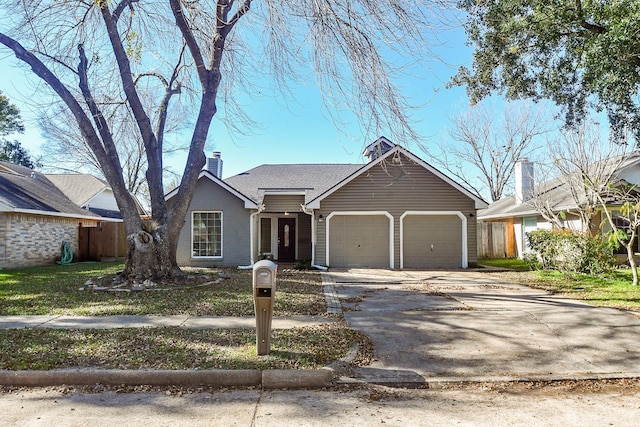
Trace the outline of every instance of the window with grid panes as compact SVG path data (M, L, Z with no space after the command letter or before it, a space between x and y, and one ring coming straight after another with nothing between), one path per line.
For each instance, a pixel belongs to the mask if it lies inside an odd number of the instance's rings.
M192 223L192 257L222 257L222 212L193 212Z

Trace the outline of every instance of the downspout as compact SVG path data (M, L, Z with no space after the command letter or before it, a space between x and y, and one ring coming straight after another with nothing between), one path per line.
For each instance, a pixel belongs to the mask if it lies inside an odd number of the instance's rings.
M312 237L311 235L312 250L311 267L324 271L328 270L328 268L323 266L317 265L315 263L316 246L317 234L317 230L315 217L313 209L308 209L305 205L301 204L301 208L302 212L306 214L311 216L311 229Z
M254 257L254 228L255 230L254 224L254 220L265 208L265 204L260 204L258 210L250 215L250 265L244 266L238 266L238 270L249 270L253 269L253 266L255 262Z

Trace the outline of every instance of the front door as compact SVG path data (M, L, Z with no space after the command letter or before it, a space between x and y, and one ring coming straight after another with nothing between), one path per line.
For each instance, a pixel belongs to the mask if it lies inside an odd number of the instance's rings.
M295 235L296 222L295 218L278 218L278 261L295 261L295 244L296 240Z

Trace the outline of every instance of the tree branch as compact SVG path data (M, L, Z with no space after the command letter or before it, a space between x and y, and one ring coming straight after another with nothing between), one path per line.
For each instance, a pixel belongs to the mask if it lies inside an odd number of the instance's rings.
M575 0L579 21L581 27L590 31L598 34L602 34L607 32L607 28L599 25L589 23L584 19L584 15L582 5L582 0Z
M240 5L238 9L228 22L225 28L224 36L226 37L240 19L249 11L251 6L252 0L244 0L244 2Z
M114 142L112 136L109 125L103 115L96 103L89 87L87 72L88 66L88 62L83 45L78 44L79 59L80 59L77 70L79 78L79 87L90 112L102 139L102 144L105 150L111 164L121 175L122 169Z
M192 32L189 24L183 12L180 0L170 0L170 3L173 14L176 21L176 24L180 31L195 63L198 76L202 83L206 82L209 74L200 48Z
M64 85L36 56L29 52L18 42L2 33L0 33L0 43L12 50L17 58L29 65L34 73L43 80L57 93L73 114L79 126L81 132L86 141L95 151L97 157L105 160L106 153L103 148L102 144L98 143L99 137L96 133L89 119L81 106L70 91Z
M136 88L132 75L130 63L118 31L116 22L108 7L108 2L100 3L100 9L114 55L118 67L123 89L134 116L145 146L148 161L147 178L154 219L164 223L167 213L166 205L164 201L164 191L162 184L162 154L158 152L158 142L153 130L150 119L145 110Z
M136 3L140 1L138 0L122 0L116 7L113 12L112 15L115 22L118 22L121 14L128 5L129 7L134 3Z

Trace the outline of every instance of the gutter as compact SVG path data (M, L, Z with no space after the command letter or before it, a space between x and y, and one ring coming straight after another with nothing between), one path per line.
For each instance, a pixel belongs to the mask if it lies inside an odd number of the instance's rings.
M58 217L67 218L82 219L100 221L119 222L123 221L119 219L108 218L104 218L100 216L95 215L91 216L87 215L80 215L58 212L60 211L45 211L41 210L19 209L11 209L4 212L11 213L19 213L37 215Z
M252 269L255 263L254 254L254 219L264 210L265 206L262 204L258 206L258 210L250 215L250 265L242 266L238 266L238 270L248 270Z
M311 216L311 229L312 237L311 235L312 251L312 257L310 265L312 267L322 271L327 271L328 269L327 267L318 265L315 264L316 245L317 237L317 231L314 210L307 208L307 206L300 204L302 212L306 214Z

